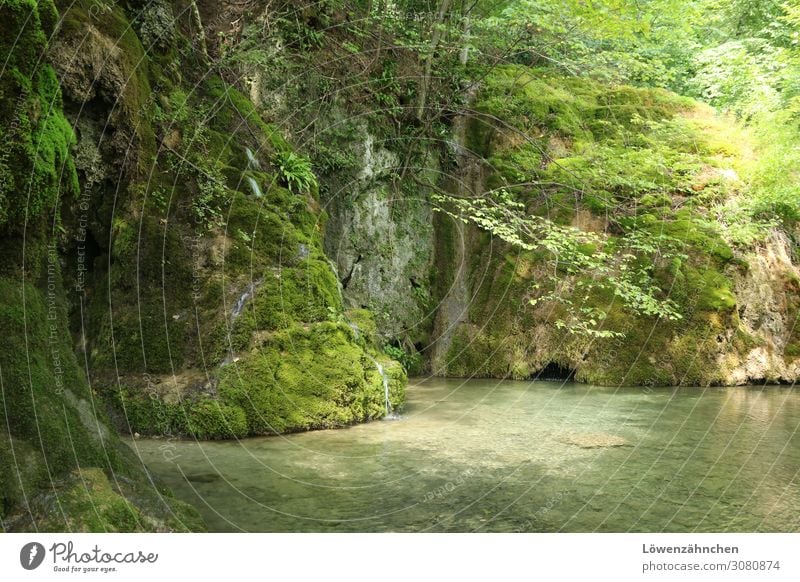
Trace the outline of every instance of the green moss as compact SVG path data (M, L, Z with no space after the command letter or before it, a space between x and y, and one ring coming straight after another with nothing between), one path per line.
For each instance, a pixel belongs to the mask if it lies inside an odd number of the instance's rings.
M446 358L448 375L459 376L491 377L506 378L512 376L511 350L502 349L498 350L496 338L486 334L473 334L463 329L454 335Z
M237 89L226 83L216 75L205 76L202 93L218 103L229 101L231 108L222 108L219 112L221 122L231 124L253 124L259 131L262 136L261 145L267 151L287 151L291 149L286 141L275 127L263 121L250 100L240 93Z
M0 515L4 529L27 531L151 531L187 530L179 520L185 518L192 528L203 528L196 512L172 500L165 491L156 491L129 450L110 428L104 409L89 387L75 354L67 318L70 295L64 287L60 242L70 237L61 219L61 206L70 209L79 190L78 178L70 151L76 140L63 112L60 88L54 70L45 64L46 36L54 32L58 16L52 1L14 1L0 2L0 51L6 55L8 68L0 80L0 128L4 144L0 164L0 327L9 336L0 350L0 384L5 412L0 423ZM115 486L110 486L109 474L115 475ZM64 25L81 24L69 18ZM136 101L136 115L144 112ZM135 147L146 147L142 140Z
M234 268L242 268L259 267L264 264L279 262L291 264L296 261L300 244L309 245L308 237L301 232L274 207L248 198L242 194L237 193L232 200L228 217L228 232L237 237L236 242L229 251L228 259Z
M485 88L481 95L476 108L491 115L520 130L529 130L537 126L568 136L584 138L588 135L608 137L619 133L619 127L628 127L642 119L657 121L673 115L678 111L692 106L692 101L664 91L605 85L585 78L557 76L546 69L533 69L512 65L495 67L485 80Z
M171 514L163 519L153 517L152 499L144 501L136 483L121 485L119 479L115 479L113 484L102 470L94 468L82 468L74 471L68 476L53 483L48 497L34 500L31 510L37 516L35 532L78 532L93 533L116 532L121 533L163 531L202 531L204 527L196 511L183 503L172 500Z
M67 482L58 495L58 504L66 516L67 531L92 532L133 532L143 530L141 524L143 517L136 507L112 489L111 485L105 474L100 469L86 469L76 471L75 477ZM60 531L63 527L61 520L57 519L55 523L39 522L44 531Z
M249 433L245 413L240 407L223 403L207 396L202 396L198 399L181 400L177 395L167 396L158 392L151 387L145 388L124 388L112 393L115 407L120 411L120 424L123 431L130 434L137 433L148 436L188 436L201 439L224 439L244 437Z
M306 328L298 326L273 334L257 351L246 355L236 363L225 367L220 379L219 394L224 403L240 407L245 412L250 434L269 434L311 429L337 427L380 417L385 413L382 380L369 356L354 341L353 329L342 323L320 323ZM398 407L403 399L405 375L398 364L385 361L391 380L390 390L392 405Z
M508 152L503 152L488 159L493 172L492 177L487 185L491 188L503 185L513 186L529 183L536 174L543 161L543 154L544 148L538 148L530 144L525 144ZM494 177L502 179L497 181Z
M256 328L269 330L285 328L293 322L315 322L328 320L341 313L342 307L337 281L328 263L324 261L308 258L296 267L282 269L278 276L267 273L263 284L259 289L253 302L254 323Z
M163 397L151 389L147 388L131 388L123 387L116 390L109 390L107 395L112 405L119 413L120 419L118 423L123 431L129 434L158 435L163 436L182 435L187 433L187 416L185 407L179 402L167 403Z
M46 295L31 285L0 279L0 325L8 336L0 355L0 372L4 389L7 425L9 435L32 440L40 447L47 465L58 467L72 467L77 461L88 465L103 464L106 460L101 437L93 437L76 409L68 400L68 394L72 394L73 398L89 400L88 390L72 351L58 274L56 269L51 280L52 290Z
M41 58L47 43L46 29L43 23L47 25L47 30L52 30L54 6L51 0L5 0L0 7L0 15L3 19L4 26L0 32L0 49L8 58L6 71L20 69L23 75L30 76Z
M683 242L688 250L692 250L710 256L721 264L727 263L733 259L733 250L724 240L716 227L700 218L691 216L689 211L683 210L675 214L675 220L657 220L647 227L652 233L665 235Z
M0 80L0 93L3 97L0 107L0 133L3 137L4 151L0 159L0 229L18 231L25 221L46 213L58 220L58 203L62 194L78 194L77 172L68 151L75 141L71 127L61 112L61 95L53 68L43 62L46 40L41 30L40 14L45 12L50 19L53 8L52 2L13 1L0 4L0 18L4 23L4 34L0 35L0 52L8 56L4 74Z
M669 208L672 204L672 198L664 193L657 194L649 193L642 196L639 200L639 205L648 208Z
M377 341L377 326L375 320L374 314L370 311L366 309L352 309L345 312L345 320L356 328L359 338L362 338L367 345L375 346Z
M247 418L243 409L238 406L227 405L215 400L208 399L199 401L191 406L187 416L186 429L188 433L196 438L205 439L236 438L246 436L248 432Z
M477 111L468 119L465 143L467 150L476 155L487 159L491 156L492 138L495 132L495 121L494 116L490 111L488 106L484 106L482 111Z
M311 403L308 415L287 412L293 401L265 391L282 430L344 425L382 415L382 380L366 349L372 350L391 376L393 405L400 406L405 380L402 368L375 350L372 328L357 340L348 326L340 323L343 307L337 280L321 249L326 215L315 200L316 190L300 195L276 184L277 161L302 157L236 88L214 75L192 75L193 55L177 55L175 47L188 44L178 29L168 43L160 40L170 25L165 19L158 20L159 54L146 53L135 31L151 36L144 21L132 26L125 4L97 11L92 0L59 3L64 11L58 41L68 48L88 37L82 49L88 60L104 50L110 54L100 86L118 88L118 94L99 96L115 103L108 120L120 135L130 139L130 158L139 162L125 167L115 201L112 224L104 224L109 206L98 210L91 226L94 231L110 230L111 248L98 248L97 271L88 275L83 334L89 339L88 353L96 387L109 401L118 425L134 433L191 435L200 438L229 438L266 430L243 403L187 383L166 394L141 383L141 374L170 374L182 378L210 362L216 366L233 349L245 362L266 360L277 365L275 384ZM0 105L3 138L19 144L19 154L0 160L1 220L21 223L12 193L22 191L14 167L35 166L28 210L43 218L57 218L56 208L80 188L69 151L75 139L61 112L61 98L53 69L35 66L47 47L41 26L52 33L57 17L51 2L4 2L14 26L30 21L24 46L12 52L12 72L0 86L3 95L25 92L15 138L4 131L10 119L18 113L5 98ZM256 282L257 291L239 317L231 317L229 305L246 282ZM47 263L47 251L37 244L26 247L26 267L33 271ZM257 179L265 194L259 198L239 191L243 175ZM263 169L248 167L244 146L258 153ZM37 362L33 372L36 385L48 383L47 371ZM69 431L54 424L52 441L66 442ZM313 375L331 379L330 388L312 387ZM300 353L288 358L290 340L298 342ZM80 409L67 423L83 422ZM0 43L18 42L2 32ZM51 455L60 456L62 448L53 444ZM119 515L121 530L131 526ZM162 92L154 100L151 86ZM179 63L169 63L168 55L179 58ZM24 377L14 368L13 380ZM10 255L22 247L1 251Z
M148 65L149 60L122 5L115 3L100 8L94 0L58 0L63 25L62 38L81 39L75 50L81 53L93 54L108 70L108 74L117 76L118 92L113 98L115 112L113 118L121 120L133 135L127 156L138 164L134 170L142 175L149 174L156 151L156 141L151 122L152 108L151 89ZM95 31L100 31L112 42L113 50L111 57L108 44L97 42L89 27Z
M701 310L728 311L733 309L736 305L736 298L733 293L730 280L721 273L713 268L695 269L688 268L686 273L687 283L690 289L697 291L697 308Z
M161 515L173 513L178 507L170 507L166 496L159 507L151 498L157 494L147 488L133 501L110 491L104 472L109 471L124 478L133 488L142 477L125 447L108 428L108 422L88 388L72 351L72 343L67 331L66 314L58 269L48 272L44 293L31 285L0 278L0 325L10 335L0 354L0 381L6 414L0 432L0 466L4 468L0 496L0 512L13 529L43 531L141 531L186 529L178 523L153 524ZM61 478L78 467L88 478ZM201 527L195 513L188 511L185 516L194 515L193 527ZM54 484L59 491L55 499L52 494ZM151 504L149 509L141 509L144 502Z

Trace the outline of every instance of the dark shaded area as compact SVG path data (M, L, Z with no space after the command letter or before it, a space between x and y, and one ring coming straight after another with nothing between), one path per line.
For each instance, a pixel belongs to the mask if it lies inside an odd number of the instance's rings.
M574 380L575 373L575 369L563 367L555 362L550 362L543 368L531 376L535 380L562 381L570 381Z

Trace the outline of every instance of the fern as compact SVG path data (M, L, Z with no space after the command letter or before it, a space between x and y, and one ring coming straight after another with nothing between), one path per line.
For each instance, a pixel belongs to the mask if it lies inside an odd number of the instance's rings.
M311 163L308 158L297 154L291 151L282 151L277 153L276 165L278 169L281 181L292 192L296 193L307 192L317 187L317 180L312 170Z

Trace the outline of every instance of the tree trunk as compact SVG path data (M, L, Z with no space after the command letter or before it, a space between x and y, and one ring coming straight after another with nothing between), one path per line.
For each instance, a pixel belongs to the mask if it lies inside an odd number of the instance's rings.
M205 33L201 18L200 13L195 0L192 0L191 4L192 16L196 26L198 27L198 34L201 50L203 55L207 60L208 56Z
M424 71L420 83L418 98L416 115L417 119L422 119L426 104L433 62L434 54L441 40L443 25L448 13L453 0L441 0L436 20L433 24L433 29L431 35L431 39L428 53L425 58Z
M459 61L462 66L466 65L468 61L469 51L469 44L471 29L471 22L468 14L463 18L462 47L459 56Z

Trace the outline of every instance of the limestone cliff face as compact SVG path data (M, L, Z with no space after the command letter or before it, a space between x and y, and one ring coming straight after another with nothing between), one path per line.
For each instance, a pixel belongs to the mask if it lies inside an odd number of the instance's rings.
M625 337L593 341L578 339L555 328L549 321L553 316L553 306L533 309L523 303L530 282L546 275L525 257L507 254L507 249L484 238L483 246L473 245L473 252L482 257L468 265L468 286L464 293L450 287L442 306L459 305L458 315L448 319L444 310L439 311L438 320L455 322L434 339L449 350L434 360L434 372L443 375L513 378L568 378L604 385L679 385L692 386L779 383L795 384L800 376L800 354L798 350L800 301L800 272L796 258L797 248L785 232L774 229L764 242L738 256L740 264L728 271L735 305L729 312L695 314L692 322L677 326L669 323L622 317L614 320L626 332ZM479 232L468 235L481 240Z
M446 215L440 215L436 224L437 228L434 243L436 247L436 267L439 272L437 292L439 299L431 342L426 351L429 358L432 374L447 375L449 355L454 337L463 332L462 326L470 326L469 311L474 298L472 294L473 286L472 255L474 250L480 248L474 241L476 232L463 222ZM455 159L455 164L447 177L442 182L445 190L462 197L480 197L486 192L486 165L479 155L468 148L467 130L472 120L463 112L455 117L452 127L452 139L451 146ZM479 89L479 84L472 84L466 92L465 107L471 106Z
M397 181L402 169L400 154L387 149L383 138L377 138L365 127L358 130L364 141L352 144L354 154L359 163L357 173L346 183L338 176L336 190L332 189L326 197L326 208L330 217L326 230L325 249L336 265L347 307L369 309L375 313L378 334L386 342L396 341L412 350L426 339L431 307L429 279L433 260L433 218L424 187L401 189ZM410 180L435 174L435 168L413 168L405 179Z
M719 357L719 367L727 372L724 384L743 384L751 382L774 382L795 383L800 377L800 320L800 270L796 256L797 251L786 232L774 229L765 241L754 250L744 254L743 259L749 268L735 278L735 291L741 327L755 339L753 347L744 351L722 352Z
M236 63L240 24L261 18L264 8L252 3L198 2L186 6L158 0L131 7L112 6L102 10L64 4L62 26L54 41L51 58L64 89L66 115L78 130L75 158L87 210L65 213L68 228L84 228L89 242L85 272L68 269L67 282L85 281L84 296L70 296L77 348L120 429L131 432L222 438L347 425L381 416L385 410L382 369L389 375L391 406L402 403L405 375L400 365L383 355L376 336L351 327L333 269L322 248L327 217L319 197L319 182L295 132L261 102L251 100L259 76L239 76ZM371 312L357 314L363 328L372 326ZM77 251L71 238L62 251L69 256Z
M341 285L345 309L366 309L374 314L378 342L406 355L405 364L419 373L420 353L428 348L435 313L434 218L429 201L430 194L448 170L442 168L442 145L449 137L443 124L435 137L431 128L420 127L412 112L413 88L419 65L415 53L372 37L349 33L345 15L321 6L310 7L300 15L301 21L313 27L321 21L326 22L325 41L301 49L284 38L273 24L281 18L279 7L267 6L264 12L255 11L248 17L254 26L243 28L237 50L255 57L254 42L268 57L263 63L254 58L240 65L241 77L254 104L287 135L293 135L299 148L311 158L320 180L320 203L326 216L324 250L334 266Z

